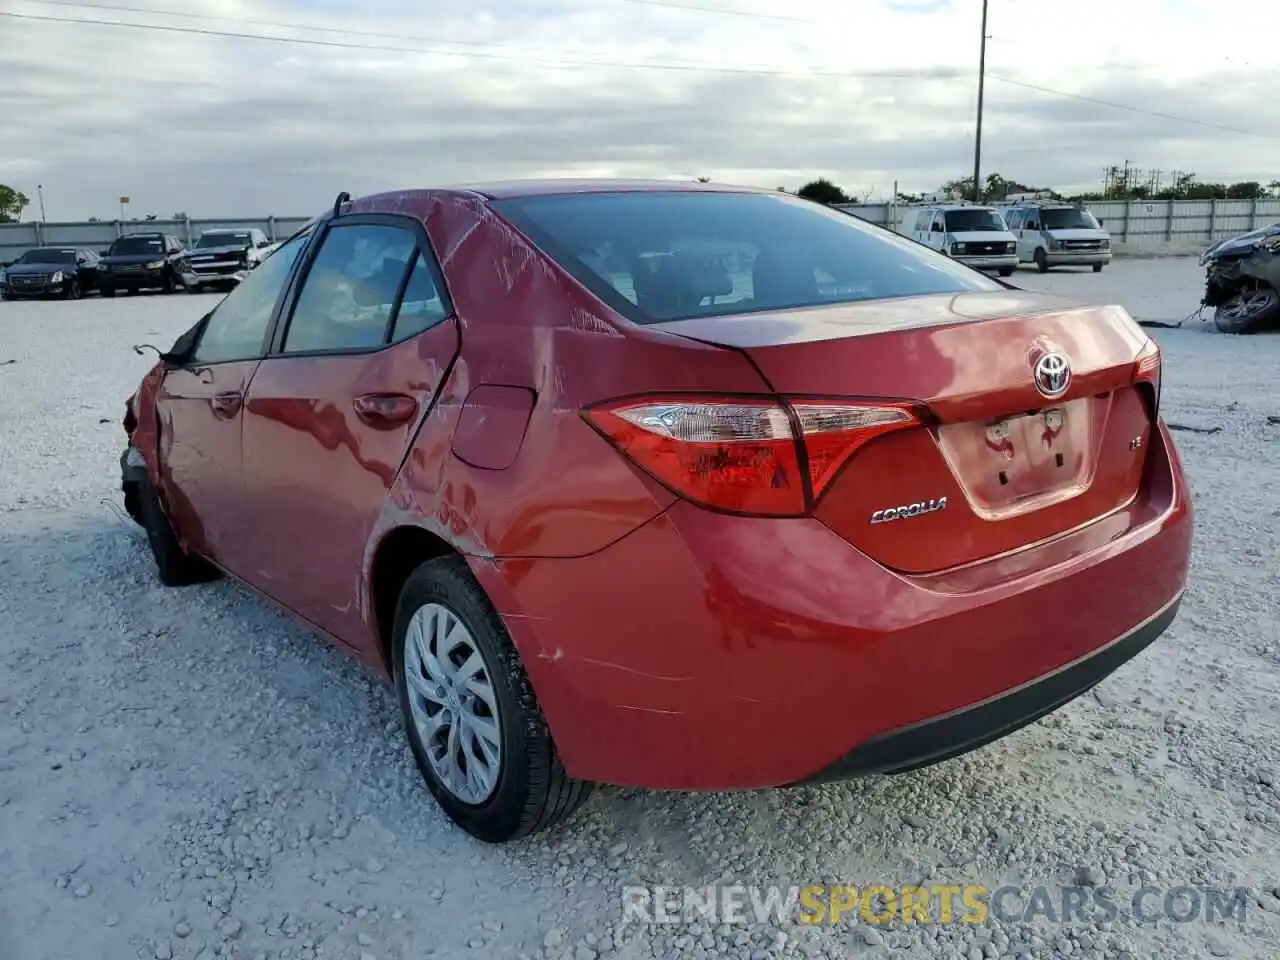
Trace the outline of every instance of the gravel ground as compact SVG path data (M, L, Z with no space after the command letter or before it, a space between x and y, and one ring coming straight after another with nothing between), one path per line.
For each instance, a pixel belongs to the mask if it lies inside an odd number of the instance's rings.
M681 796L604 788L565 830L502 849L471 842L438 814L412 766L391 694L358 667L264 604L226 583L169 592L156 583L142 535L115 516L123 402L151 361L128 350L139 339L166 345L215 300L206 295L0 305L0 780L0 960L159 960L476 957L1086 957L1274 957L1280 954L1280 517L1274 491L1280 476L1280 400L1280 337L1228 338L1201 324L1153 332L1166 351L1165 418L1218 433L1177 433L1199 510L1192 585L1179 620L1156 646L1065 710L977 753L912 775L781 792ZM723 881L750 886L841 883L1022 885L1111 884L1122 913L1114 922L945 924L804 926L789 918L737 925L622 923L621 888L639 884L703 885ZM1195 310L1201 275L1193 260L1118 261L1104 273L1018 274L1026 286L1124 302L1138 318L1176 320ZM1249 887L1244 920L1136 923L1122 911L1141 885Z

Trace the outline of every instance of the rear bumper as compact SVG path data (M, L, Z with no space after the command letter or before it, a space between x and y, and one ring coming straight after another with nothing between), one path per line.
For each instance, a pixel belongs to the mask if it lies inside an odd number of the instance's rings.
M940 574L915 576L886 570L815 519L742 519L710 513L682 502L601 552L579 559L472 560L470 564L512 633L568 771L588 780L658 789L723 789L779 786L882 769L909 769L984 744L1068 701L1120 665L1169 625L1186 582L1192 535L1191 509L1171 439L1163 427L1152 445L1143 495L1129 507L1034 548ZM938 747L921 746L919 728L940 739Z
M1018 730L1084 694L1155 641L1174 622L1182 599L1181 594L1142 624L1107 645L1040 678L971 707L882 734L860 744L831 765L802 782L817 783L877 773L886 774L904 773L955 757Z

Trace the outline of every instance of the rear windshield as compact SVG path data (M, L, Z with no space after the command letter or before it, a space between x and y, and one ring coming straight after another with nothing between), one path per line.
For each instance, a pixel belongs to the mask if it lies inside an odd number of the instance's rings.
M946 229L950 232L1003 232L1008 228L997 211L980 209L949 210L945 214Z
M163 252L163 243L161 237L143 236L131 236L117 239L110 248L110 255L131 255Z
M647 323L928 294L1002 290L995 281L920 245L849 215L810 202L778 194L655 191L544 196L495 201L491 206L607 304L635 322Z

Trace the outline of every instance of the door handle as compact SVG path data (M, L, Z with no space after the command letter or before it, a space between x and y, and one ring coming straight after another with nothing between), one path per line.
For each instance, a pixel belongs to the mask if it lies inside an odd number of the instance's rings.
M210 402L215 416L224 419L230 419L237 415L243 403L243 395L238 392L223 392L214 395Z
M402 394L371 394L357 396L353 403L356 414L364 422L372 426L382 428L403 424L413 419L417 412L418 404L413 397Z

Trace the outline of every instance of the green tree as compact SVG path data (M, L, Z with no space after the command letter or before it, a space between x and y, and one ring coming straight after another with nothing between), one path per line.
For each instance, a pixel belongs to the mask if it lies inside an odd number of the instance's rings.
M827 204L845 203L850 202L850 197L839 187L829 180L823 178L819 178L804 185L797 191L797 195L806 199L820 203Z
M11 222L19 219L24 208L29 205L30 201L28 197L20 191L0 183L0 222Z

